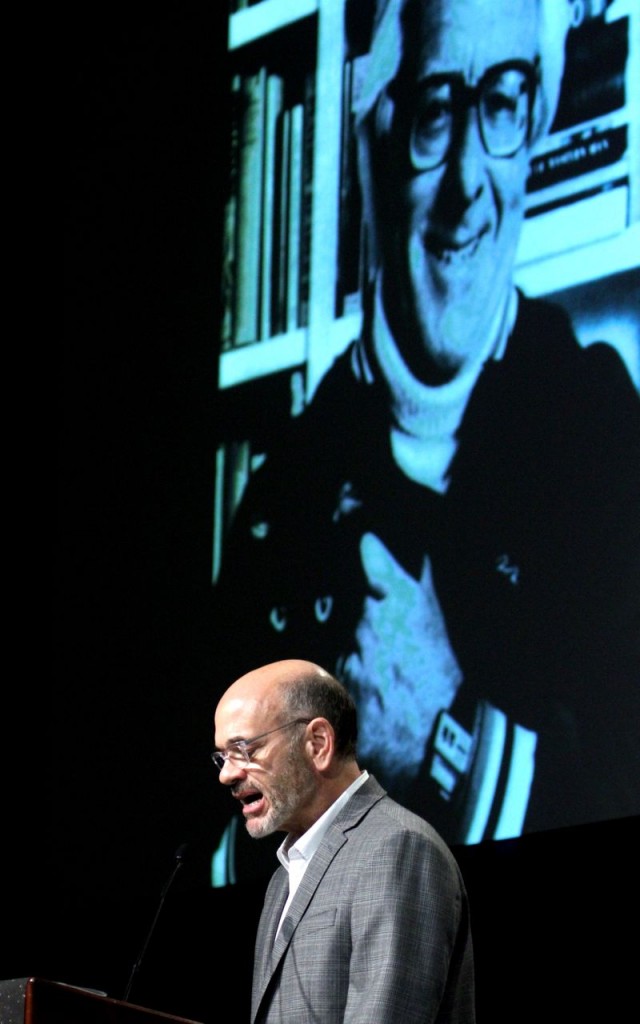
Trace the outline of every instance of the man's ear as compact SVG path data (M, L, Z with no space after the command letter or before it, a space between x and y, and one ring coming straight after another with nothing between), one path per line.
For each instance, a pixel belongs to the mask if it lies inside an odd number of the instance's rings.
M310 747L314 764L318 770L326 770L332 761L335 748L335 736L333 728L326 718L318 717L312 720L307 727L307 743Z

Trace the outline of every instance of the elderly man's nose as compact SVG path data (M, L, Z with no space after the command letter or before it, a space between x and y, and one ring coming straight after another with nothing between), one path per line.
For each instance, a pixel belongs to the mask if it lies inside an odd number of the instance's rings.
M474 110L469 110L466 117L460 127L458 135L449 152L448 161L450 174L454 176L458 188L466 202L471 202L481 193L485 177L487 156L482 139L477 116Z

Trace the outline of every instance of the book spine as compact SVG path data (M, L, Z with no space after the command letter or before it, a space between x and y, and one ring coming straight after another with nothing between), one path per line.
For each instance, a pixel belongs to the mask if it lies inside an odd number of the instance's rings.
M223 351L232 347L234 343L234 319L237 244L238 170L239 135L239 99L241 91L241 79L239 75L234 75L231 84L230 98L231 110L228 187L224 208L223 231L222 278L221 346Z
M234 342L238 345L256 341L259 333L260 276L264 161L264 146L267 72L265 67L261 67L256 73L245 76L242 81L242 109L239 150L239 180L237 246L237 268L235 298L235 319Z
M226 453L224 495L224 518L223 535L226 536L242 498L251 473L251 442L247 440L239 440L228 444Z
M349 219L349 199L351 188L351 118L350 114L353 67L353 59L346 59L343 66L342 81L340 140L339 220L338 264L336 306L336 315L342 315L344 311L344 301L348 286L347 280L349 260L347 256L347 250L349 243L347 226Z
M309 311L311 268L311 234L313 194L313 170L315 119L315 75L311 73L305 77L303 103L302 184L302 194L300 244L299 320L299 325L304 327L309 325Z
M518 246L517 264L519 268L532 263L609 238L624 231L627 224L629 200L629 189L627 181L621 180L605 188L595 188L583 193L574 193L563 202L558 201L534 211L534 215L526 217Z
M572 138L570 142L533 159L527 186L528 193L533 193L566 181L572 181L586 174L599 171L621 161L627 153L627 125L621 125L614 128L590 131L582 136Z
M563 83L550 135L573 129L623 108L627 101L626 89L627 67L630 51L630 18L626 16L609 21L599 18L587 18L579 27L571 30L567 37Z
M221 567L224 542L224 493L226 450L225 445L221 444L216 448L215 463L215 477L213 523L212 564L212 582L217 582Z
M358 171L357 143L355 129L355 108L363 82L369 54L362 54L346 60L344 66L342 90L341 158L339 204L339 246L338 283L336 301L336 311L338 315L343 315L360 306L360 290L362 282L363 253L362 238L362 201Z
M263 186L260 319L260 338L268 338L273 333L274 283L276 277L274 267L274 246L277 178L276 167L277 149L276 142L278 126L283 103L283 79L279 74L269 74L267 81L265 128L264 175Z
M304 108L301 102L291 107L290 165L289 174L288 209L287 295L287 313L286 326L287 330L295 330L299 325L299 298L300 276L302 189L302 161Z
M278 136L278 151L277 155L278 175L275 218L276 226L275 251L275 265L274 326L275 333L283 333L286 329L287 299L288 222L288 207L290 148L290 131L291 117L289 109L284 109L281 115Z

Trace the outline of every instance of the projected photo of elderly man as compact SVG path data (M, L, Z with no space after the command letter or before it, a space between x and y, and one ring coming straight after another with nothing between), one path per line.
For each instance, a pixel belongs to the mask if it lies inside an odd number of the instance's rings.
M640 546L640 402L627 368L611 344L580 345L565 311L547 300L527 298L514 284L514 268L524 215L527 178L536 144L551 124L558 99L572 5L564 0L389 0L378 5L357 116L360 169L368 252L362 333L327 372L309 406L251 482L235 525L221 589L232 629L242 638L241 665L300 653L331 667L355 697L360 725L359 757L395 796L431 820L449 841L466 843L639 812ZM238 577L246 581L241 605L231 592Z

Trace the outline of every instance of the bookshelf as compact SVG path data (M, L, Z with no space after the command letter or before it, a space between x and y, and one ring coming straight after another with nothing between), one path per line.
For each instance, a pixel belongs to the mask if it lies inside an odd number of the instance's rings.
M373 0L231 0L228 39L233 110L224 283L226 291L217 388L230 403L238 393L238 410L254 402L246 397L249 383L278 378L278 392L288 394L288 415L296 415L312 397L322 376L361 328L357 263L361 246L359 197L349 116L353 94L365 65ZM525 223L518 258L516 281L532 296L589 286L612 274L637 273L640 248L640 1L610 0L592 20L583 15L588 5L574 3L573 70L579 81L532 162ZM232 516L233 504L219 496L223 481L235 478L229 463L231 446L222 435L218 447L217 505ZM238 103L238 93L259 81L260 100L253 133L248 132L243 113L254 108L247 98ZM213 575L215 580L226 527L216 514ZM252 458L260 460L259 442L246 432L253 456L241 451L243 480ZM256 168L243 197L238 190L248 158ZM253 156L242 156L248 134L255 138ZM242 481L230 485L237 501L242 492ZM252 222L242 226L243 205Z

